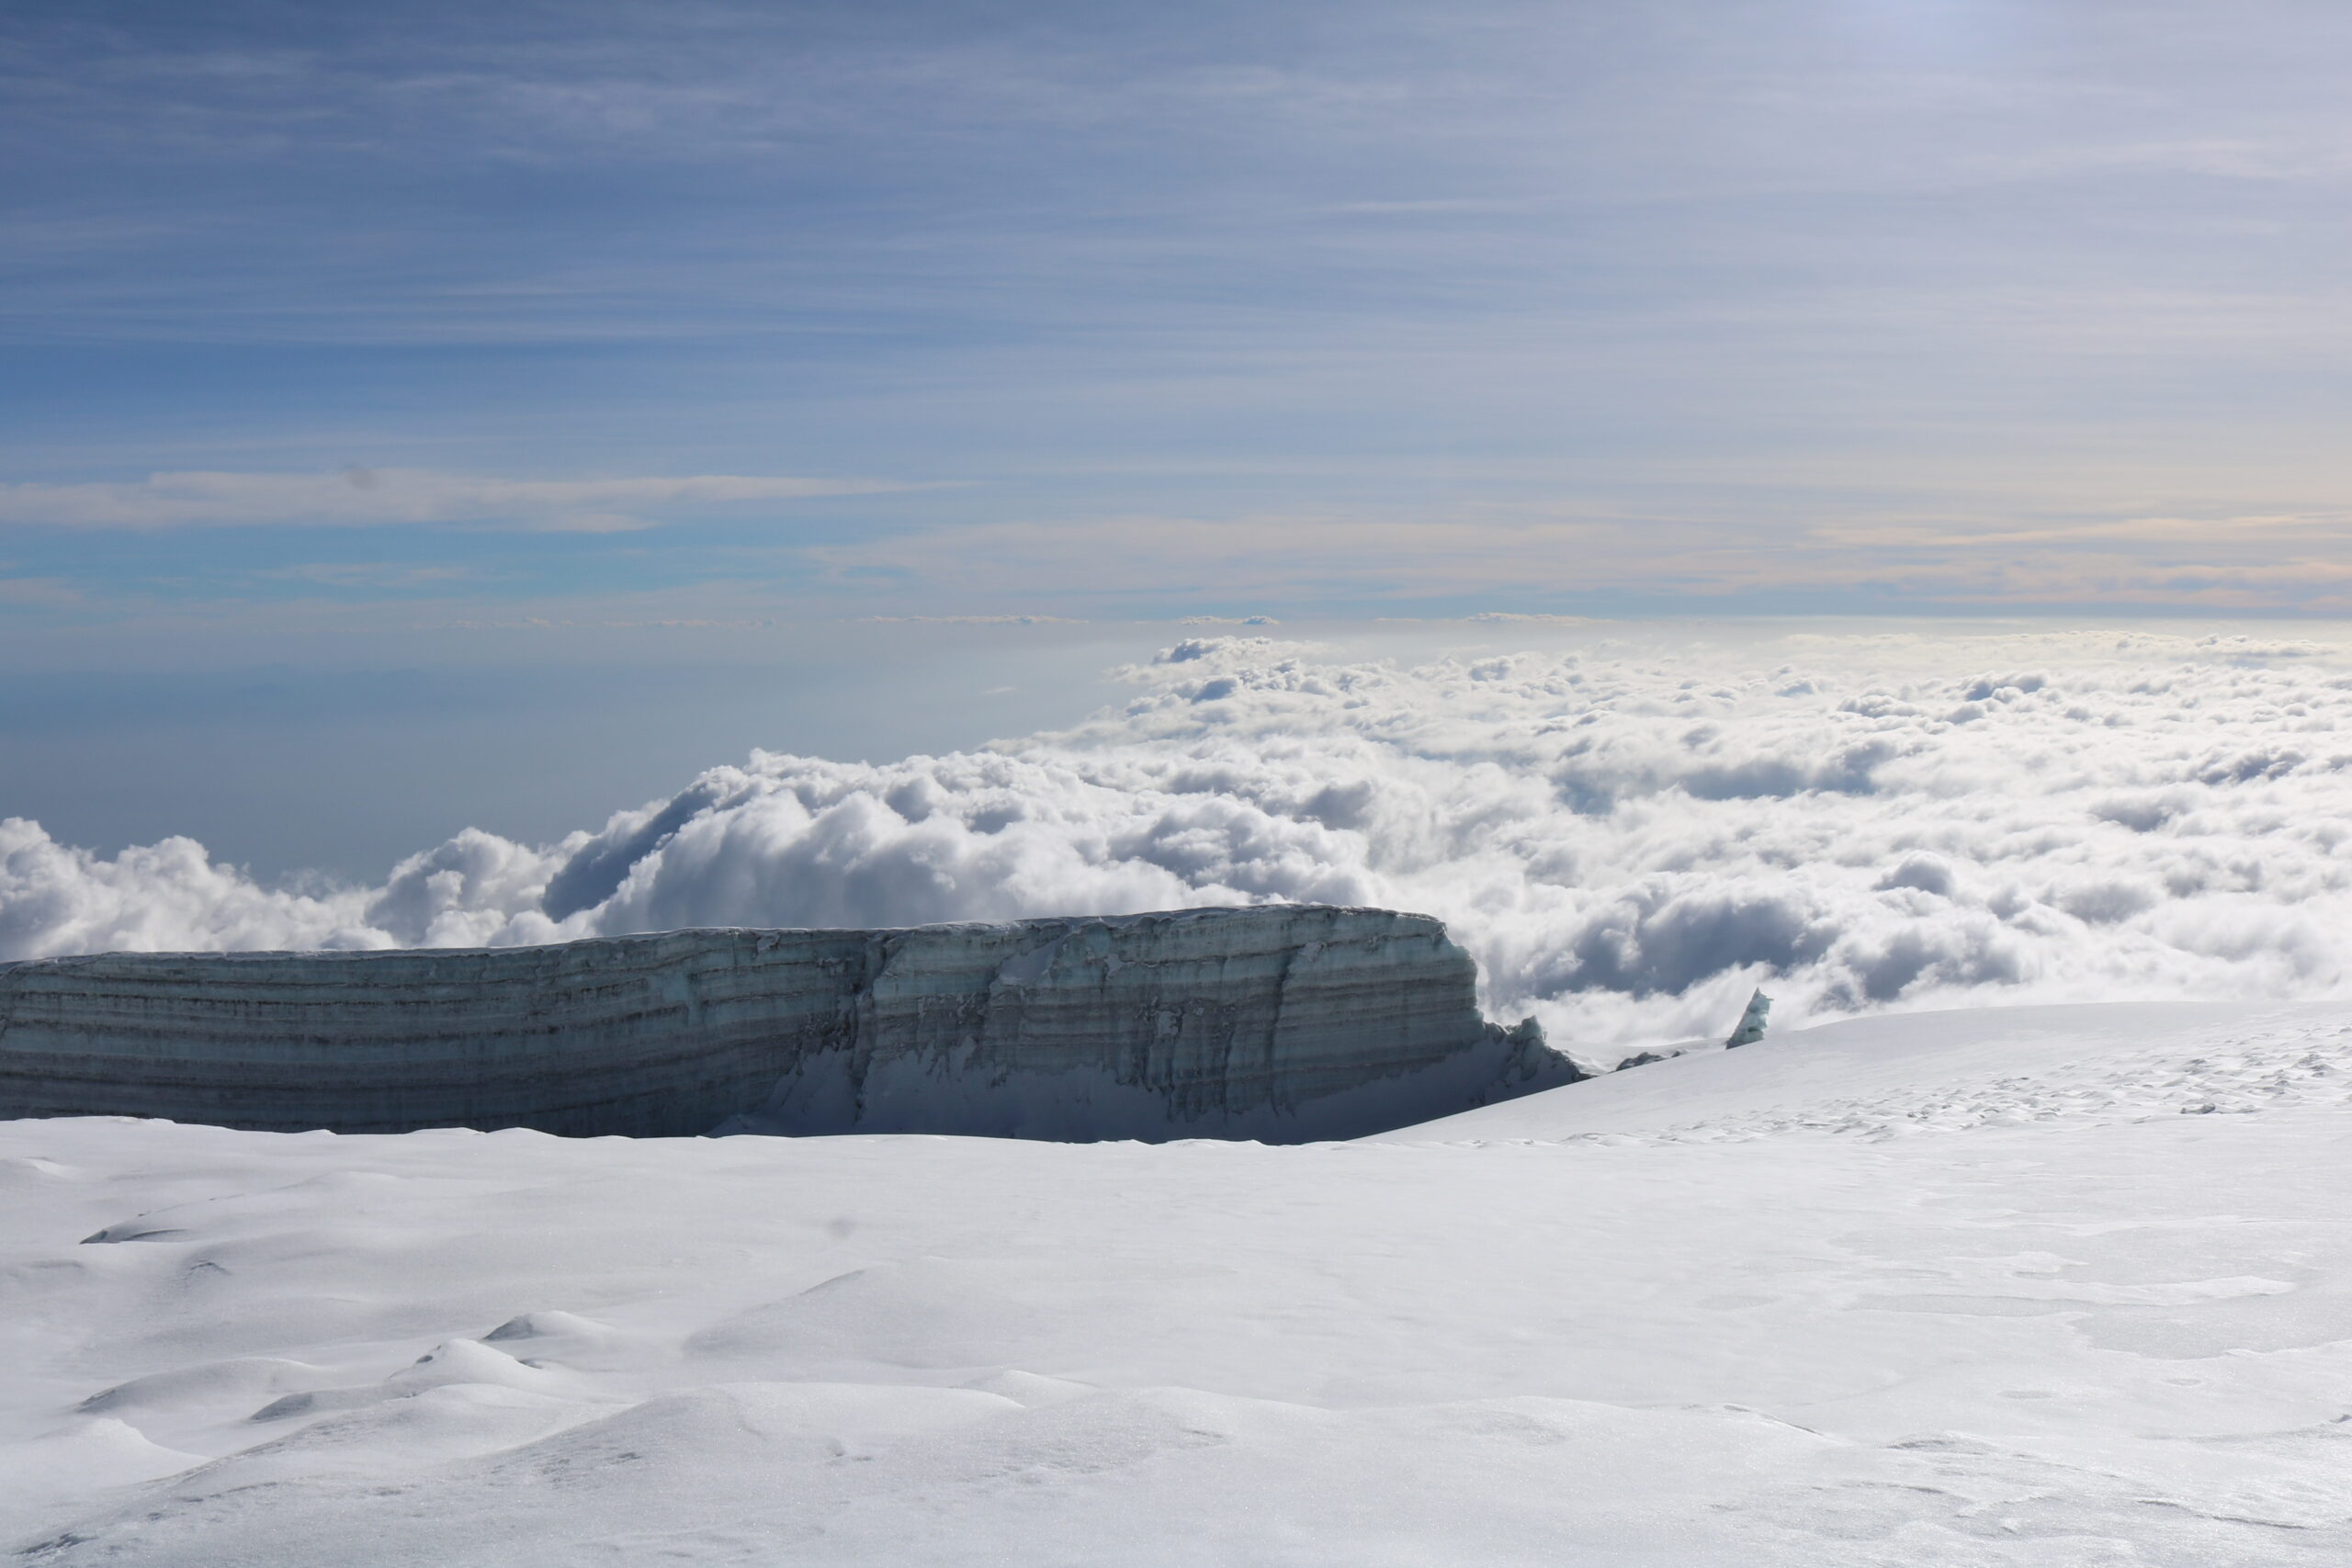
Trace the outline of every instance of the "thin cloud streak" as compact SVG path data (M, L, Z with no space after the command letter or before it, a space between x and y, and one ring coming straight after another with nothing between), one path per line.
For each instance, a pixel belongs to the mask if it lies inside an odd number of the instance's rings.
M2352 610L2352 517L2143 519L2028 530L1929 528L1904 524L1800 525L1762 539L1751 520L1675 516L1398 520L1344 515L1269 515L1226 520L1136 516L978 525L800 548L835 593L880 581L899 595L1156 600L1173 594L1283 604L1436 601L1482 597L1525 605L1603 592L1676 593L1704 599L1839 591L1928 605L2051 604L2342 613Z
M606 532L655 525L667 512L915 490L919 485L869 479L717 475L534 480L478 477L420 469L350 468L336 475L194 471L156 473L139 482L0 484L0 523L85 529L286 526L375 526L403 524L479 524L566 531Z

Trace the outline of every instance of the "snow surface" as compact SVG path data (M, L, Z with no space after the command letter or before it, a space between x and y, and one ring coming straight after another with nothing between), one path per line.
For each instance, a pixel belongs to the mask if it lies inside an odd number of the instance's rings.
M113 1120L0 1122L0 1543L28 1564L1256 1563L1408 1564L2340 1564L2352 1559L2352 1005L2002 1009L1858 1021L1668 1061L1354 1145L1057 1145L922 1137L568 1142L532 1133L282 1135Z

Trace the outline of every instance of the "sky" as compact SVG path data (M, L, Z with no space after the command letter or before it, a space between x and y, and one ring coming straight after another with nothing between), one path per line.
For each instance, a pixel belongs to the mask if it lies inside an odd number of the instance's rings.
M1683 0L1683 4L884 5L25 4L0 14L0 815L104 857L185 834L272 886L315 875L366 888L469 828L542 849L763 751L878 765L1051 733L1130 694L1109 671L1250 618L1350 658L1507 655L1531 615L1634 616L1702 640L1727 620L2074 626L2119 617L2326 618L2352 601L2347 278L2352 12L2328 4L2110 5L2056 0Z
M0 594L18 647L69 666L157 641L173 667L237 636L409 637L478 624L1030 614L1080 619L1552 613L2338 612L2346 604L2346 232L2352 15L2330 4L2118 5L1992 0L1685 0L1678 5L535 5L27 4L1 20Z

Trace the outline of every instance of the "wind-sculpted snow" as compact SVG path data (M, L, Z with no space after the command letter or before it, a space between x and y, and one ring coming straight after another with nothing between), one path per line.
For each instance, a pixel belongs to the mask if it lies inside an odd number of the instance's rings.
M2134 631L1692 637L1598 628L1574 647L1398 666L1247 637L1183 641L1136 671L1136 698L1069 729L978 751L869 765L762 752L555 845L532 848L471 830L403 862L382 886L315 896L262 888L182 839L107 858L56 844L28 821L0 827L0 954L28 956L112 949L503 945L692 926L881 926L1287 900L1408 908L1437 915L1478 960L1489 1011L1540 1016L1555 1041L1606 1060L1658 1039L1722 1034L1760 983L1783 1026L1886 1008L2157 996L2324 997L2345 994L2352 953L2352 693L2344 649L2328 642Z
M1531 1030L1506 1032L1479 1017L1472 963L1432 919L1385 911L1284 906L888 931L690 931L527 948L243 954L109 954L0 964L0 1117L105 1114L158 1117L277 1131L398 1132L424 1127L523 1128L572 1134L688 1135L718 1129L799 1134L903 1131L1080 1139L1241 1135L1276 1143L1357 1135L1572 1080L1576 1073Z
M560 1139L526 1132L282 1136L112 1118L0 1122L0 1558L26 1568L577 1568L581 1563L932 1568L949 1563L1607 1565L1617 1568L2342 1568L2352 1548L2352 1181L2341 1073L2352 1065L2352 1005L1981 1009L1858 1020L1682 1057L1358 1143L1279 1148L1228 1142L1057 1144L959 1138Z

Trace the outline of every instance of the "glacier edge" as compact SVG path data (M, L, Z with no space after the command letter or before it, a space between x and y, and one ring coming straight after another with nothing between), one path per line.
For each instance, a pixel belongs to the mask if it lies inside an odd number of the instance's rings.
M1528 1023L1507 1031L1478 1013L1474 963L1430 916L1315 905L1279 905L874 931L688 930L536 947L329 953L108 953L0 964L0 1116L134 1115L264 1130L385 1134L441 1125L597 1134L931 1133L1063 1139L1224 1137L1283 1143L1360 1136L1564 1083L1581 1075Z

